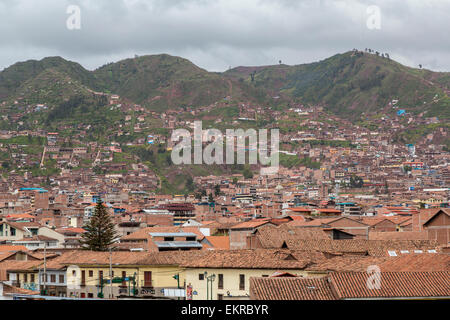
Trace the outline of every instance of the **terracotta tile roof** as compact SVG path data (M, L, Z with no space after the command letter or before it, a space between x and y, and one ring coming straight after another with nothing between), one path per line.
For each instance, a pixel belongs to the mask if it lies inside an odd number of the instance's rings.
M28 255L39 260L43 260L44 258L44 252L42 251L38 252L34 251L35 252L28 252ZM47 260L52 259L59 256L59 254L58 253L50 252L47 251L46 254L46 258Z
M322 229L318 228L303 228L291 227L288 223L277 227L270 226L256 230L255 235L263 248L280 248L286 240L291 239L295 240L298 239L331 239Z
M386 261L389 257L375 257L365 256L361 257L355 256L336 256L331 258L323 260L313 264L306 269L307 271L320 272L366 272L368 267L374 265L378 265Z
M24 232L25 228L31 228L29 227L38 228L42 226L39 223L35 222L10 222L8 221L7 223L17 229L23 230Z
M332 213L343 213L339 210L330 208L320 208L315 210L319 211L317 212Z
M321 220L323 219L315 219L310 221L298 220L294 220L286 224L293 227L319 227L323 225L324 224Z
M312 212L312 209L308 208L301 207L298 207L294 208L290 208L288 209L294 212L303 212L308 213Z
M211 243L213 248L216 249L230 250L230 241L229 236L207 236L206 239Z
M182 267L191 268L228 268L232 269L236 268L253 269L303 269L308 266L311 262L310 258L295 252L288 250L277 250L256 249L252 250L224 250L202 251L197 251L188 256L191 258L181 264Z
M369 240L428 240L428 233L426 232L415 231L415 232L411 231L399 232L375 232L371 231L370 233L369 231Z
M385 216L383 217L363 217L360 221L364 223L371 226L374 226L386 220L390 221L394 224L399 225L406 222L407 221L411 220L411 217L407 216L408 217L400 216Z
M293 277L269 278L258 278L252 277L250 280L250 298L253 300L336 300L332 292L330 284L328 282L327 278L307 278Z
M388 256L388 251L397 250L425 250L438 248L438 243L433 240L367 240L363 239L341 240L331 240L324 239L306 240L288 239L286 242L288 248L294 250L313 251L337 253L359 254L382 257L384 256Z
M23 270L21 271L29 270L33 270L34 267L39 265L43 262L39 260L37 261L21 261L12 260L8 260L0 262L0 281L4 281L8 280L6 275L8 270Z
M379 265L382 272L413 272L417 271L422 272L450 271L450 255L446 254L434 254L430 253L416 254L411 253L409 254L403 254L397 257L391 257L387 259Z
M192 251L156 252L141 252L113 251L112 254L112 265L177 265L187 258ZM64 254L55 262L65 266L73 264L76 265L96 265L109 266L110 260L110 252L97 252L82 250L75 250Z
M264 225L270 223L270 221L265 219L260 219L262 220L253 220L245 222L240 223L231 227L231 230L238 229L251 229L259 227Z
M9 252L24 251L28 251L28 250L25 246L19 245L0 245L0 252Z
M20 214L9 214L5 217L8 219L8 218L15 219L32 219L36 218L36 217L27 213L24 213Z
M110 252L98 252L83 250L75 250L63 254L57 261L63 265L68 265L72 264L79 265L109 265L110 261ZM140 260L144 258L149 253L141 252L134 252L120 251L116 252L112 251L112 263L127 264L131 265L135 264Z
M0 262L16 254L16 252L12 251L3 251L5 252L0 252Z
M55 231L61 233L61 234L68 233L83 233L88 232L85 229L81 228L60 228L55 230Z
M330 273L331 284L339 299L364 298L408 298L431 297L450 297L450 272L381 272L381 289L370 289L367 284L369 278L369 274L365 272L354 273L352 272Z

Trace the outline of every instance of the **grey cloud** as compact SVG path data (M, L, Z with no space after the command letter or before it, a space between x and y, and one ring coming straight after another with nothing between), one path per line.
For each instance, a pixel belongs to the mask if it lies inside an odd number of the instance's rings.
M194 0L44 0L37 1L20 0L2 0L0 4L0 69L20 60L37 59L47 56L59 55L78 62L91 69L106 63L139 54L167 53L185 57L207 70L221 71L231 66L245 65L274 64L281 60L288 64L297 64L314 61L354 48L368 47L387 53L405 63L416 66L420 63L429 68L442 71L450 71L450 42L446 40L446 31L450 29L450 0L407 0L403 1L379 0ZM70 31L66 27L67 5L79 5L81 9L81 30ZM370 30L366 28L367 6L376 4L381 8L381 30Z

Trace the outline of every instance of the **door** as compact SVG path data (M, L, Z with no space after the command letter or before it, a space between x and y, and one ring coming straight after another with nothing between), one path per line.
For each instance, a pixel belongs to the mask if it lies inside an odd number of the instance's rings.
M152 273L149 271L145 271L144 274L144 287L152 287Z

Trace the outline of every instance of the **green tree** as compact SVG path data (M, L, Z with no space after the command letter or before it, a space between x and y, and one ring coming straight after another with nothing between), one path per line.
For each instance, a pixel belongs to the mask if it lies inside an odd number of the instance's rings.
M249 167L247 166L246 166L242 173L245 179L249 179L253 178L253 173Z
M11 165L8 161L4 161L2 164L2 168L7 169L9 169Z
M214 189L214 193L216 197L217 196L221 195L220 185L215 185Z
M364 184L363 179L361 177L354 175L350 178L350 186L353 188L362 188Z
M186 189L191 192L192 190L193 192L195 185L194 187L194 182L192 177L190 175L187 179L186 184Z
M95 251L108 251L110 247L115 241L117 236L114 223L111 216L107 211L101 199L97 204L94 213L91 218L88 224L83 228L87 230L82 236L81 243L84 249Z

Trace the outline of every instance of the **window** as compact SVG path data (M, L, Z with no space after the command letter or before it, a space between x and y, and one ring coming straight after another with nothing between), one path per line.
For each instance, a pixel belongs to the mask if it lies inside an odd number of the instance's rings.
M93 270L89 270L89 277L93 277Z
M223 274L218 274L218 289L223 289Z
M35 281L35 276L36 275L32 274L30 276L30 282L34 283Z
M88 293L88 298L93 298L93 293Z
M174 241L174 237L164 237L164 241Z
M219 300L223 300L223 294L218 294L217 300L218 299Z
M52 283L56 283L56 275L52 274L50 277L50 282Z
M245 276L244 274L240 274L239 277L239 290L245 290Z
M393 257L397 256L396 251L388 251L389 256Z
M266 278L270 276L267 275L262 275L262 277Z
M415 250L413 251L417 254L420 254L424 252L421 250Z
M11 228L10 230L11 236L15 236L16 234L16 229L15 228Z
M25 272L24 277L24 282L27 283L28 281L28 276Z
M186 241L196 241L196 237L188 237L187 236Z
M437 251L433 249L432 250L428 250L429 253L437 253Z
M199 280L204 280L204 275L205 274L201 273L199 275Z
M64 275L59 275L59 283L64 283Z
M103 279L103 271L99 271L99 279Z

